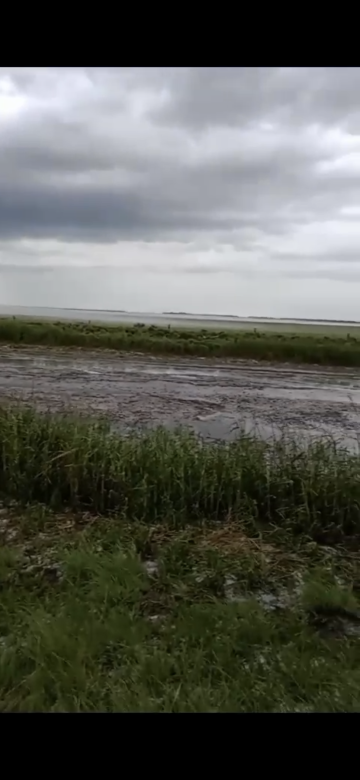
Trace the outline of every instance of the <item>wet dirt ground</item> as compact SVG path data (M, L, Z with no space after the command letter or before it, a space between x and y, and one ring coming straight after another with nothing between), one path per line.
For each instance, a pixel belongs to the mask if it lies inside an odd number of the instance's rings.
M360 439L360 371L262 364L245 361L224 361L203 359L159 358L148 356L35 348L16 349L2 346L0 350L0 398L14 398L30 401L40 408L54 411L75 410L108 416L116 428L123 429L146 426L165 425L171 428L187 424L206 439L219 440L233 440L242 430L255 433L265 439L291 434L304 441L330 435L342 445L357 453Z

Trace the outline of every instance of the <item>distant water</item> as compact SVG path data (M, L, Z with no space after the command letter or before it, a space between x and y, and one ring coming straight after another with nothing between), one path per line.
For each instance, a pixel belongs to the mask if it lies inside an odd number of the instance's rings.
M265 324L269 326L296 324L306 326L317 325L315 326L359 327L360 323L317 320L285 319L276 319L263 317L243 317L199 314L132 312L101 310L34 307L0 306L0 317L13 316L57 320L108 322L126 324L142 323L147 325L198 326L209 327L221 324L222 328L241 328Z
M224 327L235 327L240 324L241 318L212 315L208 315L138 312L132 312L101 310L33 307L0 306L0 316L13 316L57 320L108 322L126 324L142 323L152 325L186 325L190 328L192 324L209 326L213 323L222 323ZM244 322L249 322L246 318L242 318Z

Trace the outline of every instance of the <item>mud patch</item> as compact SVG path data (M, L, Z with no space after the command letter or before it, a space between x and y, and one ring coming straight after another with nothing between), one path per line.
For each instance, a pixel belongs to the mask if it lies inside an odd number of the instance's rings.
M187 425L205 440L233 441L242 433L253 434L265 440L287 436L306 442L319 438L330 437L352 452L359 452L360 430L360 372L334 370L293 368L288 366L263 366L250 361L223 361L203 359L172 359L70 350L16 349L0 348L0 398L26 400L42 411L71 412L106 416L118 431L147 428L162 425L170 429Z
M145 560L143 563L144 568L147 575L152 578L157 576L159 571L158 563L154 560Z
M342 637L344 636L360 638L360 611L350 610L338 607L333 609L319 607L310 611L308 617L309 624L319 632L323 637Z

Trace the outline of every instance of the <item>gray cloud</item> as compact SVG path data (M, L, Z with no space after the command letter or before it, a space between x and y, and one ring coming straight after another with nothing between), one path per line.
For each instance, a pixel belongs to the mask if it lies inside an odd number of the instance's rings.
M157 112L160 120L181 122L188 126L200 128L205 126L252 123L260 119L293 125L306 124L336 124L349 127L354 124L358 127L360 108L355 97L360 87L360 68L264 68L214 68L183 68L168 75L168 98L164 106Z
M196 278L227 276L268 278L272 272L275 286L284 275L292 278L357 280L360 242L360 68L0 68L0 267L8 280L11 268L47 266L80 265L105 266L111 253L111 268L142 270L186 275L193 285ZM20 288L20 269L11 285L11 296ZM156 245L156 255L148 256L148 245Z
M0 78L0 164L0 237L57 237L66 240L112 241L119 239L159 240L217 231L234 232L249 223L269 232L287 229L300 220L305 205L315 218L337 210L340 194L348 193L351 202L359 196L360 170L355 176L340 167L331 170L331 163L348 152L355 137L338 136L331 122L338 120L342 126L358 114L356 84L360 85L359 69L293 69L259 68L132 69L50 69L46 79L39 69L2 69ZM315 123L330 123L320 128Z

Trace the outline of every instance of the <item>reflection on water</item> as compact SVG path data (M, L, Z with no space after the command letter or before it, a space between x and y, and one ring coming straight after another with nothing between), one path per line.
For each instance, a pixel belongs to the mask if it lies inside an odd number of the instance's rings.
M238 415L228 415L216 414L205 420L197 419L190 421L186 424L206 441L219 441L234 442L242 435L254 436L266 442L279 441L295 441L301 446L305 448L315 441L328 440L339 448L344 448L353 454L360 455L360 443L356 435L350 435L346 432L342 433L334 426L324 424L311 428L296 426L286 426L286 430L279 426L260 423L252 417L245 417ZM175 430L178 426L169 420L165 426L171 430Z

